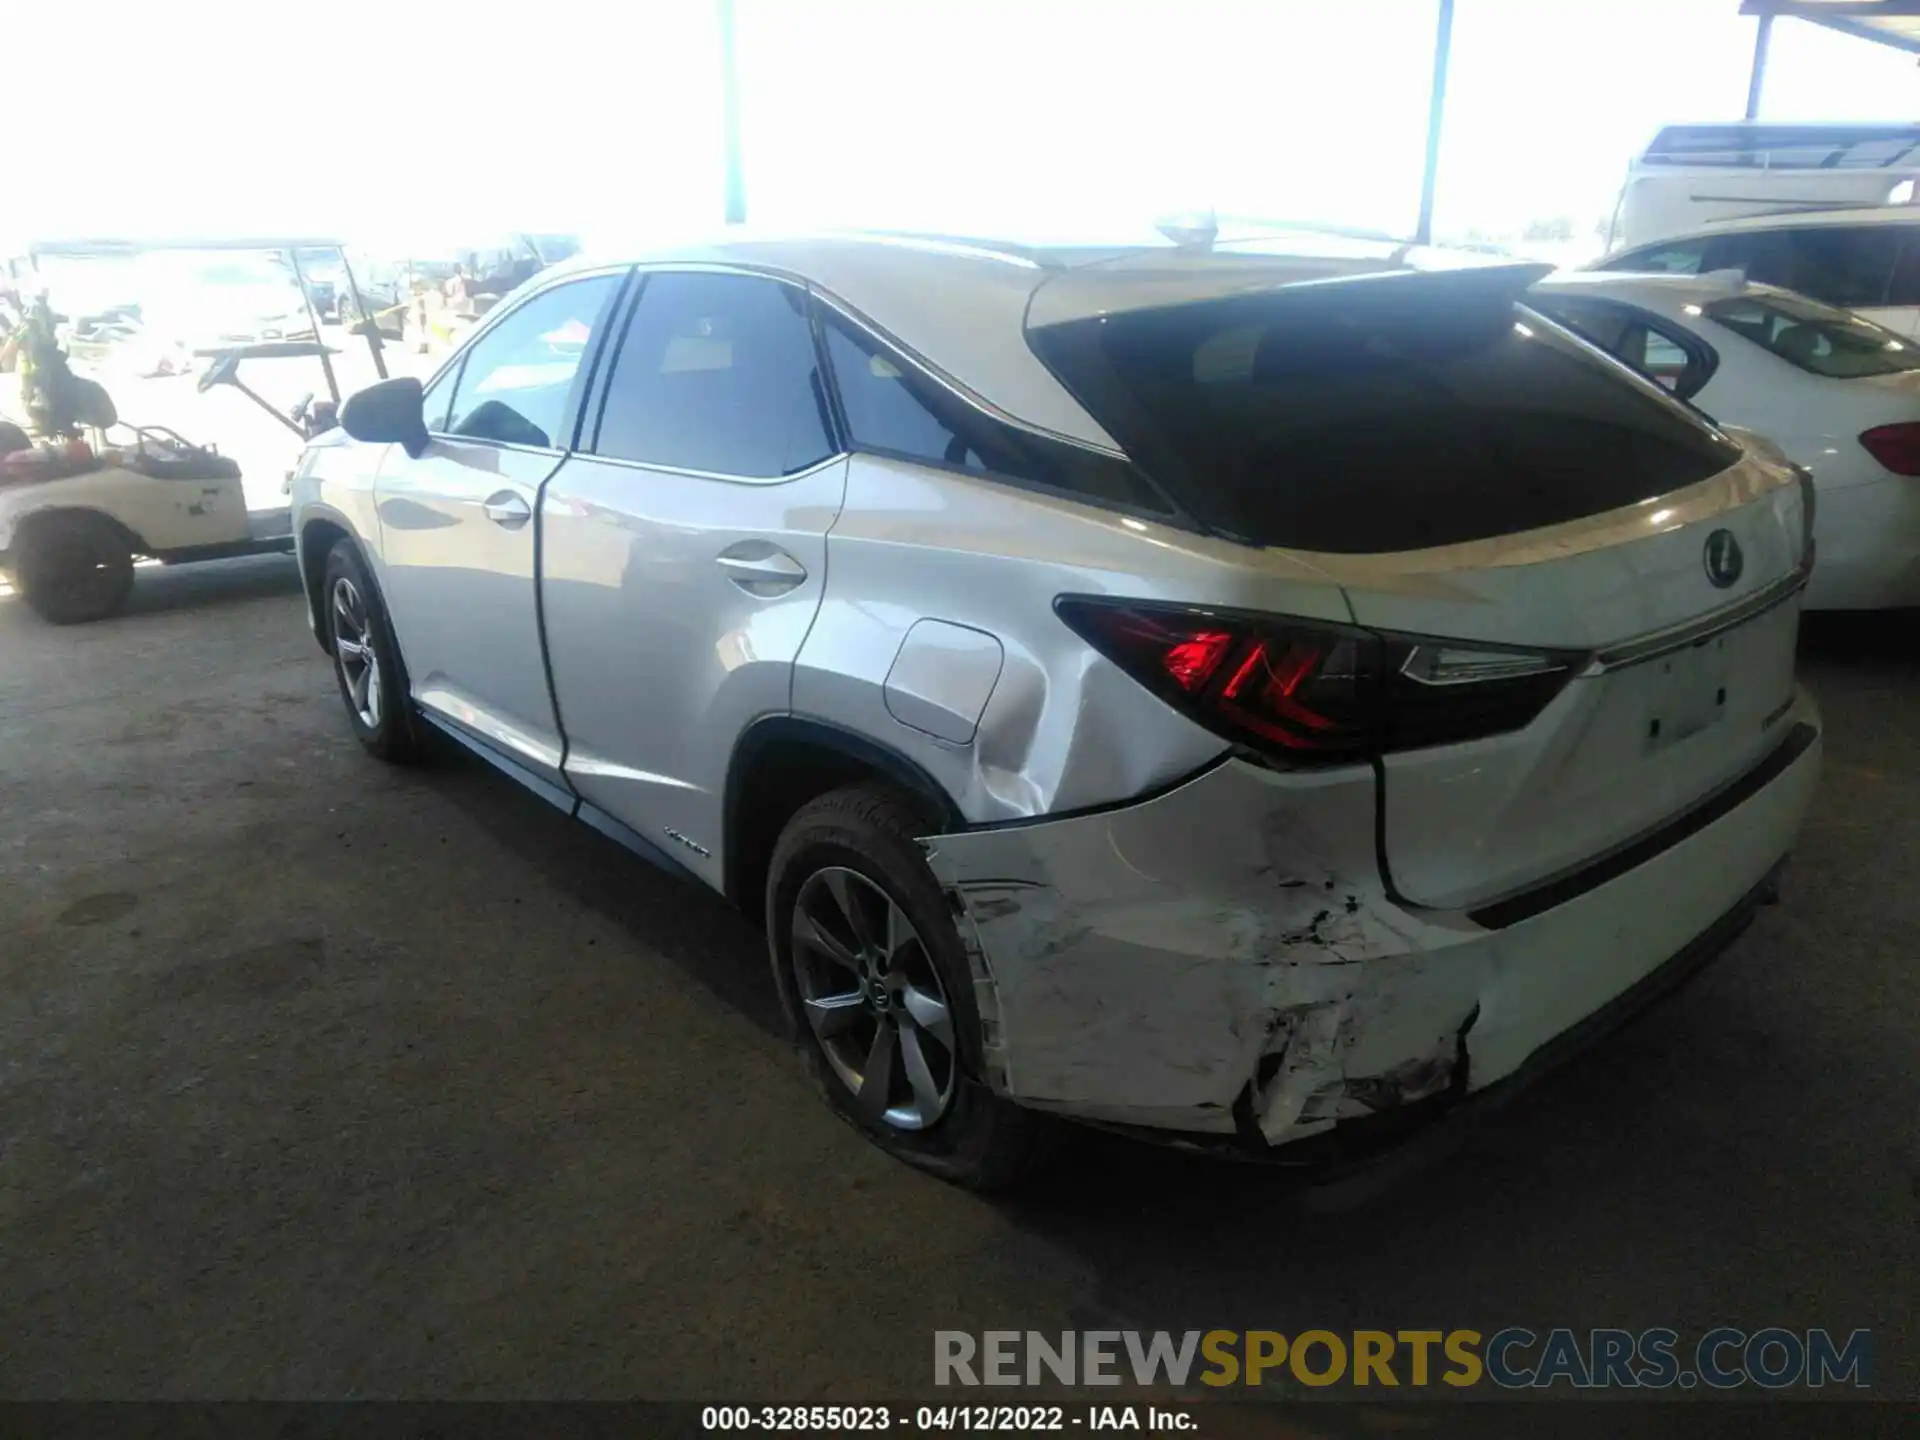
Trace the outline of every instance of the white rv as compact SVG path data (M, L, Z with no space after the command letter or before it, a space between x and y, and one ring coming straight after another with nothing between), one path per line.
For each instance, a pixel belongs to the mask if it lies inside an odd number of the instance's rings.
M1749 216L1911 204L1920 178L1920 124L1786 124L1742 121L1665 126L1631 165L1610 225L1608 251L1630 248L1694 230L1711 222Z

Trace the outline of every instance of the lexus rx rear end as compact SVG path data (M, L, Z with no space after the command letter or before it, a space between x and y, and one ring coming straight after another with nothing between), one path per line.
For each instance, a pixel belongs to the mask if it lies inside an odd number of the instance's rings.
M1284 1160L1342 1157L1549 1063L1714 954L1772 891L1816 782L1821 725L1792 672L1800 593L1812 564L1810 495L1798 478L1519 302L1537 267L1417 268L1357 249L1039 251L987 244L844 237L747 240L550 271L501 308L425 391L349 403L345 440L316 445L296 478L296 519L317 633L335 657L353 728L380 755L406 754L421 723L449 732L582 818L764 916L775 982L827 1101L877 1142L937 1174L986 1185L1017 1175L1042 1141L1040 1111Z

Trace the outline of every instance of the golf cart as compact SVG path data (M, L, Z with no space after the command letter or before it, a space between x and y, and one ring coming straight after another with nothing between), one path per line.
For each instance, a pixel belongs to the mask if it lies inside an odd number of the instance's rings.
M0 413L0 569L38 615L57 625L97 620L117 612L131 589L136 556L173 564L293 550L287 506L250 510L239 464L212 445L193 443L162 423L123 423L105 385L72 370L70 348L77 333L101 335L100 327L62 316L43 292L10 308L12 334L0 334L0 367L17 373L22 414L11 419ZM316 251L336 252L348 289L354 284L339 242L305 238L153 242L93 240L36 243L8 265L16 298L38 289L49 259L120 259L155 253L256 252L281 267L304 315L276 302L261 319L221 315L210 335L166 338L193 358L198 393L230 387L303 441L333 426L341 396L331 349L321 338L319 317L302 270L302 257ZM318 358L330 398L316 402L310 393L282 409L241 378L247 361ZM377 332L368 326L365 336L377 376L388 375ZM139 336L139 322L121 318L129 345ZM0 383L0 406L13 387ZM101 347L109 363L114 341Z

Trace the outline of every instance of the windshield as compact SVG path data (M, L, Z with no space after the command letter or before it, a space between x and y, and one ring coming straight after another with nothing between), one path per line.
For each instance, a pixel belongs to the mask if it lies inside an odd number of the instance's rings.
M1806 372L1837 379L1873 377L1920 369L1920 353L1896 335L1853 314L1796 296L1783 295L1749 295L1713 302L1705 307L1706 316Z
M1141 467L1217 528L1257 543L1331 552L1411 550L1527 531L1619 508L1696 482L1737 462L1740 452L1697 418L1504 294L1474 295L1471 279L1445 283L1436 275L1412 283L1393 278L1331 283L1070 322L1034 330L1032 346Z

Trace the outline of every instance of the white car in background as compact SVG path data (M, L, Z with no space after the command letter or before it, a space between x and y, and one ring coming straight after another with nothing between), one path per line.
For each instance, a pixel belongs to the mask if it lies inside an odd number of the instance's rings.
M1854 312L1908 339L1920 332L1920 206L1906 204L1860 209L1837 209L1816 213L1766 214L1708 224L1608 256L1590 268L1615 272L1698 274L1737 270L1751 280L1781 287Z
M1751 216L1777 223L1822 218L1820 212L1911 206L1920 176L1920 126L1910 122L1785 124L1749 121L1665 125L1631 164L1610 228L1609 250L1635 251L1652 241L1692 232L1699 227ZM1908 221L1920 220L1920 212L1906 210Z
M1701 275L1588 273L1561 273L1535 286L1531 303L1725 424L1755 431L1813 474L1817 495L1815 531L1819 559L1805 601L1808 609L1862 609L1920 605L1920 346L1856 315L1727 271Z

